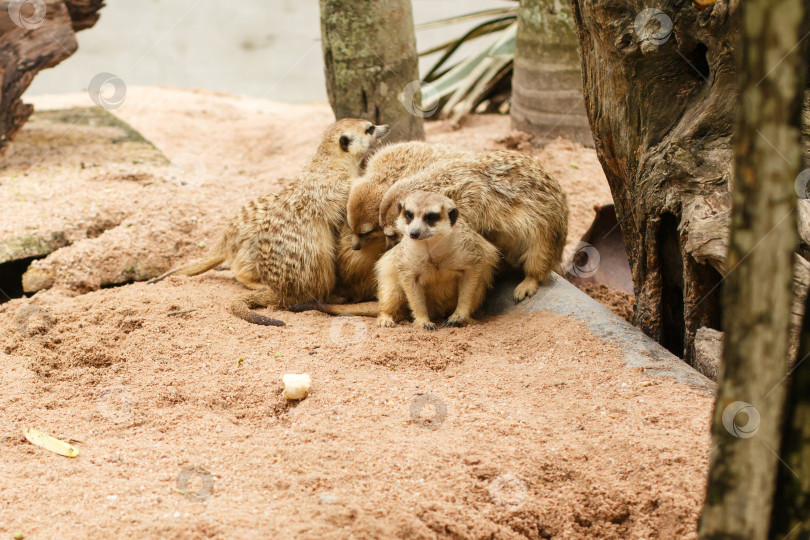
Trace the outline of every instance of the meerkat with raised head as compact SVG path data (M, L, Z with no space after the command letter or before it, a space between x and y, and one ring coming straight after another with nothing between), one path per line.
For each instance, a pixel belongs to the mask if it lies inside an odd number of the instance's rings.
M308 304L297 309L316 309L335 315L345 314L377 316L379 326L391 327L406 317L409 307L416 327L435 331L437 327L433 321L447 317L442 326L463 326L473 322L472 316L482 303L487 290L491 285L500 258L498 250L464 221L453 201L439 194L421 191L411 193L397 205L399 210L397 224L403 240L384 254L376 264L379 302L349 305Z
M560 266L567 234L568 218L567 197L559 184L536 159L515 151L493 151L446 160L393 184L379 202L378 225L391 243L396 242L399 236L396 225L399 214L397 205L410 193L423 190L437 192L453 200L471 228L481 234L499 249L508 265L524 270L524 279L516 288L513 295L516 303L531 296L538 290L540 284L548 279L552 271Z
M376 275L373 267L386 250L386 241L376 221L369 225L359 222L369 213L376 218L379 212L379 206L372 208L365 206L368 201L380 199L392 183L431 166L441 159L462 155L465 151L447 145L433 145L418 141L411 141L386 145L375 152L369 159L363 176L356 180L350 189L347 210L347 222L342 229L338 243L338 282L334 294L334 300L357 302L370 300L376 297L377 291Z
M273 305L283 308L307 300L326 300L335 285L336 245L338 233L344 222L350 186L361 174L361 165L371 147L390 130L388 125L376 126L369 121L354 119L342 119L331 125L324 134L315 154L296 179L292 180L280 193L259 198L246 205L226 230L215 248L205 259L165 274L152 282L158 281L171 274L198 275L223 263L228 264L238 280L256 291L239 297L231 303L231 312L245 320L256 324L280 326L284 322L254 313L251 308Z

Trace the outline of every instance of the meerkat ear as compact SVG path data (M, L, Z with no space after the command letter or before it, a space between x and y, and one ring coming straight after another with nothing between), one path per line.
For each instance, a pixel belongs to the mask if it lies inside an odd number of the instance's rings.
M448 213L448 215L450 220L451 226L455 225L456 222L459 214L458 209L454 207L454 208L450 209Z
M398 215L401 214L403 207L403 206L402 202L398 202L397 205L397 213Z
M349 145L351 140L348 136L344 135L342 135L339 140L339 144L341 148L344 152L348 152Z

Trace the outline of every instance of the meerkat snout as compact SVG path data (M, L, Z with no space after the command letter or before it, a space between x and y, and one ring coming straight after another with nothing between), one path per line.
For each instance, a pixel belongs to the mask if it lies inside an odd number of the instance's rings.
M374 131L373 135L375 139L380 139L386 135L390 132L390 126L386 124L387 125L382 125L374 126Z

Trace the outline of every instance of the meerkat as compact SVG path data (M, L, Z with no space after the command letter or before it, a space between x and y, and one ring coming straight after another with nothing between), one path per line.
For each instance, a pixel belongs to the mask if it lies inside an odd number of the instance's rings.
M491 285L500 257L498 249L467 225L452 199L436 193L420 191L411 193L397 205L399 212L397 224L403 240L384 254L376 264L379 302L349 305L306 305L328 313L377 316L379 327L392 327L405 318L409 307L415 327L436 331L437 325L432 321L448 317L441 326L456 327L473 323L472 316L482 303L487 290Z
M397 181L429 168L442 160L466 155L470 152L448 145L435 145L417 141L413 141L388 145L382 148L369 159L365 174L352 185L349 195L347 209L347 224L351 232L351 247L357 251L374 239L384 237L378 225L379 203L388 188Z
M259 198L246 205L229 226L212 252L202 260L160 276L153 283L173 274L194 276L227 262L239 282L257 291L236 298L229 308L234 315L254 324L281 326L284 322L254 313L251 308L273 305L284 308L306 300L326 300L336 283L336 246L338 233L344 222L350 185L361 175L361 165L371 147L391 130L388 125L375 125L368 121L355 119L341 119L327 129L315 154L296 179L292 181L279 193Z
M379 200L392 183L429 167L441 159L461 155L464 151L450 146L429 144L417 141L412 141L383 146L369 158L363 175L352 184L347 205L347 221L340 233L337 256L338 280L332 300L342 302L361 302L376 298L377 290L376 275L374 269L376 263L386 250L386 240L376 223L379 207L364 208L367 200ZM360 222L367 213L373 215L375 220L371 225L367 226Z
M340 303L349 302L361 302L376 299L377 291L377 282L374 270L376 263L386 250L386 241L383 235L379 234L372 238L367 238L362 246L354 247L352 230L345 224L341 229L337 252L337 283L331 301Z
M393 184L379 202L378 225L391 243L398 241L396 222L398 218L398 203L409 193L423 190L437 192L452 199L470 226L498 248L508 264L524 271L525 278L514 290L513 299L518 302L533 295L554 269L559 267L567 235L568 213L567 197L559 184L536 159L515 151L493 151L448 159Z

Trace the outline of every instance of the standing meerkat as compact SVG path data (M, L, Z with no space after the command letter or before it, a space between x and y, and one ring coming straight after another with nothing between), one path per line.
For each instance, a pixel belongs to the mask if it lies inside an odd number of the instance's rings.
M498 248L509 265L523 269L525 276L514 292L514 300L518 302L534 294L555 268L559 268L567 235L568 213L567 197L559 184L536 159L515 151L493 151L444 160L432 167L397 182L389 188L379 203L378 225L392 242L398 238L395 224L398 217L397 203L410 193L423 190L437 192L453 200L469 225Z
M449 316L441 326L462 326L473 322L472 315L482 304L487 290L491 285L500 258L498 249L466 224L452 200L439 194L421 191L411 193L397 205L399 210L397 225L403 240L383 255L376 265L380 302L350 305L297 305L296 310L314 308L328 313L376 316L381 327L392 327L406 316L409 306L415 327L436 331L435 321Z
M158 281L171 274L197 275L224 263L229 264L237 279L247 287L259 290L236 298L230 306L232 314L255 324L281 326L284 322L254 313L251 308L273 305L283 308L307 300L325 300L335 285L336 237L344 221L349 188L361 173L361 164L370 148L390 130L388 125L377 126L365 120L341 119L327 129L315 154L296 179L292 180L281 192L256 199L244 207L226 230L216 247L205 259L165 274L152 282Z
M371 300L377 296L377 284L374 266L386 249L386 240L376 222L379 211L379 203L372 207L367 205L368 201L380 200L387 189L396 181L428 168L442 159L461 156L465 151L447 145L433 145L417 141L386 145L374 153L368 161L364 175L355 181L350 189L347 207L347 222L341 230L338 246L337 262L338 282L334 295L337 300L357 302ZM362 221L365 215L373 215L375 221L368 226Z

